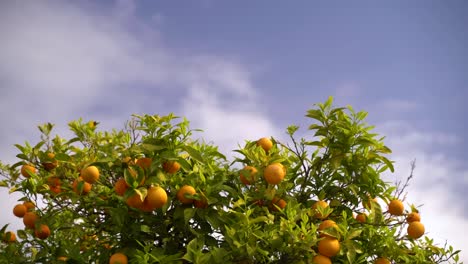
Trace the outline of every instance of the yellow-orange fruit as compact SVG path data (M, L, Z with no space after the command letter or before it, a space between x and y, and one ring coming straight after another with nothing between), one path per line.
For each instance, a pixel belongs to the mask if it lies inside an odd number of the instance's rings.
M48 225L42 224L37 228L35 230L35 236L40 239L45 239L49 237L51 233L49 227L47 226Z
M325 220L319 225L318 229L320 234L319 236L322 237L328 237L332 238L332 236L322 233L324 232L320 232L328 228L332 228L337 229L338 227L338 226L335 221L331 220Z
M279 209L284 209L286 207L287 203L286 201L277 197L276 197L274 198L273 199L271 205L271 209L274 211L278 211L278 209L277 207L281 208Z
M13 214L18 217L22 218L26 213L28 211L27 207L23 204L17 204L13 209Z
M135 192L135 193L127 198L126 203L129 206L135 208L141 208L143 205L144 200L142 200L140 195L139 194Z
M262 138L261 138L255 143L259 146L263 148L265 152L267 152L272 148L273 144L273 142L268 138L264 137Z
M412 222L419 221L421 220L420 216L417 212L413 212L409 214L408 214L406 218L406 219L408 223Z
M80 175L85 182L92 184L96 182L99 178L100 173L99 172L98 168L95 166L89 166L81 170L81 174Z
M417 239L424 235L425 231L425 227L424 226L421 222L417 221L416 221L409 223L407 230L408 236L414 239Z
M64 256L60 256L57 258L57 262L58 261L66 262L68 259L68 257Z
M3 237L3 241L8 243L12 243L16 241L16 235L15 233L11 231L8 231L4 233Z
M43 166L46 171L50 171L54 169L58 166L58 161L54 159L56 154L48 152L50 153L47 153L48 161L42 163Z
M149 187L147 193L147 197L146 195L145 201L147 201L149 207L154 209L158 209L163 207L166 204L168 199L166 191L163 188L159 187Z
M315 202L313 206L312 205L312 209L316 211L314 216L319 219L325 219L330 214L323 214L321 213L317 210L315 210L319 207L324 209L328 207L329 206L328 203L322 200L318 200L320 201Z
M73 182L72 187L75 193L79 194L79 195L83 194L84 195L88 194L91 190L92 189L92 185L90 183L86 182L80 177L79 177ZM83 185L82 190L80 193L79 186L79 185L82 181Z
M196 191L193 187L188 185L183 185L179 190L176 195L178 200L182 203L185 204L190 204L195 200L185 197L186 194L190 195L194 195L196 192Z
M35 204L31 201L26 201L22 203L24 204L22 205L26 206L27 210L28 211L30 211L34 210L35 206Z
M404 210L404 206L402 202L399 200L391 200L388 206L388 212L392 215L398 216L403 215Z
M207 202L206 198L202 198L199 200L194 200L194 202L193 202L195 207L198 208L199 208L203 209L208 207L208 200Z
M145 157L137 159L136 164L137 165L141 167L142 169L146 170L150 168L152 163L152 159L150 158Z
M36 168L31 165L27 164L21 167L21 173L24 177L28 178L31 177L31 173L36 173Z
M123 196L129 187L124 178L119 178L121 179L118 179L114 186L114 189L118 196Z
M264 171L264 177L266 181L270 184L275 185L279 184L284 178L286 174L286 170L284 166L282 164L278 163L274 163L267 166Z
M356 220L361 223L365 223L367 220L367 215L365 213L361 213L356 216Z
M163 163L163 170L168 173L170 174L174 174L180 170L181 166L177 161L167 161Z
M320 254L325 256L330 257L334 256L338 254L340 250L340 244L338 240L334 238L333 238L326 237L319 241L318 246L318 250Z
M50 191L56 194L60 193L62 191L61 188L61 182L59 178L57 177L50 177L52 178L48 178L47 180L49 187Z
M381 257L377 259L376 259L374 263L377 264L391 264L390 260L386 258L382 257Z
M32 212L28 212L24 215L23 220L23 224L24 222L25 227L32 229L36 228L35 227L35 223L39 220L39 216L36 213Z
M126 255L122 253L116 253L112 255L109 260L109 264L128 264L128 259Z
M246 185L252 184L255 180L255 176L257 173L258 172L256 168L251 166L245 166L240 172L240 181Z
M331 260L330 258L319 254L319 255L314 256L313 260L312 258L312 263L317 264L332 264Z

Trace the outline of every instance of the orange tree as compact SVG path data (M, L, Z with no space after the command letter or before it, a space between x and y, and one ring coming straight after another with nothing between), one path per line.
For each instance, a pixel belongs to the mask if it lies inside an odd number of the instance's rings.
M334 108L331 98L308 111L310 136L297 139L298 126L287 127L288 143L267 137L247 142L235 152L236 158L231 162L214 146L194 138L186 120L171 115L163 116L153 115L133 116L122 130L99 131L97 122L74 121L68 124L74 136L69 139L51 135L53 125L49 123L40 126L41 140L36 144L17 145L19 162L12 165L1 164L2 186L23 196L11 210L24 224L24 228L14 232L5 225L0 231L0 263L64 263L350 263L458 263L458 252L449 246L440 247L424 234L424 221L417 208L404 200L405 185L395 186L383 181L380 175L388 170L393 171L393 163L386 157L391 151L364 121L367 113L354 111L351 107Z

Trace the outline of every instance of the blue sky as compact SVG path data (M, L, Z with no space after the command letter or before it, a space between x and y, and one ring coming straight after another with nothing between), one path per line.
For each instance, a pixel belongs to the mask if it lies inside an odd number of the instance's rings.
M461 250L468 242L454 226L460 226L463 232L468 231L468 201L463 192L468 186L467 141L464 137L468 108L464 102L468 95L468 3L464 1L298 1L294 3L263 1L156 1L107 0L97 4L92 1L1 1L0 6L0 34L2 41L0 48L0 121L5 124L0 132L1 161L15 162L13 144L37 140L36 125L48 121L58 123L58 132L64 132L68 121L81 117L101 121L103 128L121 128L132 113L175 113L189 117L194 126L205 129L204 137L215 142L228 152L243 140L268 135L282 138L285 127L290 124L307 125L304 114L312 105L334 95L338 105L352 104L356 109L370 111L368 122L377 125L377 131L387 136L387 142L394 151L392 158L397 162L397 173L386 176L390 182L408 175L410 160L417 159L416 177L409 190L412 203L424 204L422 214L430 234L442 242L446 239ZM10 208L18 197L10 196L2 190L0 196L8 199ZM18 220L1 215L0 225Z

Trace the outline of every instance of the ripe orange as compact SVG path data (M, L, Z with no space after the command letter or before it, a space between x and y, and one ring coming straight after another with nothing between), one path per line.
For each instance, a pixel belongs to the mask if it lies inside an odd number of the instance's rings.
M99 172L98 168L95 166L89 166L84 169L81 170L81 175L80 175L85 182L92 184L96 182L99 178L100 173Z
M124 178L119 178L121 179L118 179L114 186L114 189L118 196L123 196L129 187Z
M335 221L331 220L324 220L319 226L318 228L320 235L318 236L323 237L328 237L332 238L332 237L328 235L321 232L319 231L322 231L328 228L332 228L337 229L338 227L338 226Z
M338 240L338 239L326 237L319 241L318 246L318 250L320 254L325 256L330 257L334 256L338 254L340 250L340 244Z
M196 192L196 191L193 187L188 185L183 185L179 190L176 195L178 200L182 203L185 204L190 204L195 200L185 197L186 194L190 195L194 195Z
M381 257L377 259L376 259L374 263L375 264L391 264L390 260L386 258L382 257Z
M330 258L319 254L319 255L314 256L313 260L312 258L312 263L317 264L332 264L331 260Z
M161 208L166 204L168 199L166 191L163 188L159 187L150 187L149 189L148 187L147 195L145 199L146 200L150 208L157 209Z
M207 202L206 198L202 198L199 200L194 200L194 206L197 208L203 209L208 207L208 200Z
M61 261L66 262L68 259L68 257L64 256L59 256L57 259L57 261Z
M60 193L61 191L61 182L59 178L57 177L50 177L52 178L48 178L47 180L49 187L50 191L56 194Z
M361 223L366 223L367 219L367 214L363 213L361 213L356 216L356 220Z
M8 231L4 233L3 237L3 241L8 243L12 243L16 241L16 235L15 233L11 231Z
M388 206L388 212L392 215L398 216L402 215L404 211L404 207L403 203L399 200L391 200Z
M32 212L28 212L24 215L23 220L23 222L26 228L34 229L35 227L35 222L39 220L39 216L36 213Z
M124 163L128 165L134 164L136 161L137 160L132 160L132 158L128 156L126 157L125 157L122 159L122 163Z
M35 207L35 206L34 202L30 201L26 201L22 203L24 204L22 205L26 206L27 210L28 211L32 211Z
M286 170L284 166L282 164L278 163L274 163L267 166L264 171L264 177L267 182L274 185L279 184L284 178L286 174Z
M181 166L177 161L167 161L163 163L163 170L168 173L170 174L174 174L180 170Z
M324 209L328 207L328 203L322 200L318 200L320 201L315 202L312 208L315 212L315 214L314 216L319 219L325 219L330 214L323 214L316 210L319 206L320 207Z
M255 180L255 176L257 173L258 172L256 168L251 166L245 166L240 172L240 181L246 185L252 184Z
M150 168L151 167L152 159L150 158L145 157L137 159L136 164L136 165L140 166L143 170L146 170Z
M421 220L420 216L417 212L413 212L409 214L408 214L406 218L406 219L408 223L412 222L419 221Z
M408 236L414 239L417 239L424 235L425 231L425 227L424 226L421 222L417 221L416 221L409 223L407 230Z
M40 227L35 229L35 236L40 239L45 239L49 237L51 233L49 227L47 226L48 225L42 224L39 226Z
M50 171L54 169L58 166L58 162L59 161L55 160L55 154L50 152L48 153L47 154L48 159L47 161L42 163L43 166L46 171Z
M264 149L265 152L267 152L272 148L273 144L273 143L270 138L263 137L258 140L256 144Z
M141 196L137 193L135 191L135 193L127 198L126 203L129 206L135 208L141 208L143 205L144 200L142 200Z
M277 197L273 198L273 199L271 203L271 209L274 211L278 211L278 209L277 207L281 208L279 209L284 209L286 207L287 203L286 201Z
M31 165L27 164L21 167L21 173L24 177L28 178L31 177L31 173L36 173L36 168Z
M92 185L90 183L83 181L82 177L79 177L73 182L72 187L75 193L79 194L79 195L83 194L84 195L88 194L91 190L92 189ZM81 193L79 187L81 182L83 183Z
M126 255L122 253L116 253L112 255L109 260L109 264L126 264L128 263L128 259Z
M13 209L13 214L18 217L22 218L26 213L28 211L27 207L23 204L17 204Z

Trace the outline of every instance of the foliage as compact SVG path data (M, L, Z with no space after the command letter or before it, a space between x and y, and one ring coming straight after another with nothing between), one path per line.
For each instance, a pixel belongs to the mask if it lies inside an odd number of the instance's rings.
M384 257L396 263L427 263L458 262L458 252L449 246L439 247L428 237L413 239L407 236L405 215L417 210L412 204L401 217L392 215L384 207L393 199L403 200L403 190L383 181L380 175L389 170L393 172L393 163L385 156L392 152L365 122L366 112L355 112L352 107L334 108L330 99L308 111L310 138L296 138L297 126L288 126L289 144L272 138L273 148L265 149L255 141L247 141L236 153L237 157L231 164L217 147L194 139L187 120L171 115L134 115L123 130L99 131L97 121L84 122L80 119L68 124L75 137L68 139L52 135L53 125L49 123L40 126L41 140L36 144L15 145L19 150L19 162L12 165L0 165L1 186L23 195L19 202L32 201L36 203L35 213L40 217L34 228L46 225L50 228L50 236L41 240L32 229L17 230L18 242L0 242L0 263L53 263L64 260L70 263L107 263L111 255L117 252L125 253L131 263L310 263L319 252L318 243L326 238L339 240L339 253L330 256L334 263L369 263L380 257ZM168 200L161 208L145 210L144 205L130 206L128 199L145 201L150 186L160 186L167 192ZM264 169L272 163L280 163L287 174L277 185L268 184L263 177ZM86 194L84 181L74 183L83 169L94 165L99 171L99 177ZM181 194L189 203L181 203L176 194L183 185L194 186L195 194ZM127 185L122 196L115 192L115 183L123 177ZM20 169L27 163L37 169L27 177L21 176ZM337 228L318 229L325 218L336 222ZM169 171L167 161L176 162L181 167ZM240 172L252 180L245 184L239 179ZM357 221L354 214L367 213L365 220ZM150 166L146 167L139 162L140 158L149 158ZM317 201L325 201L325 207L313 206ZM246 166L254 167L256 171L240 170ZM0 232L1 237L9 228L5 225Z

